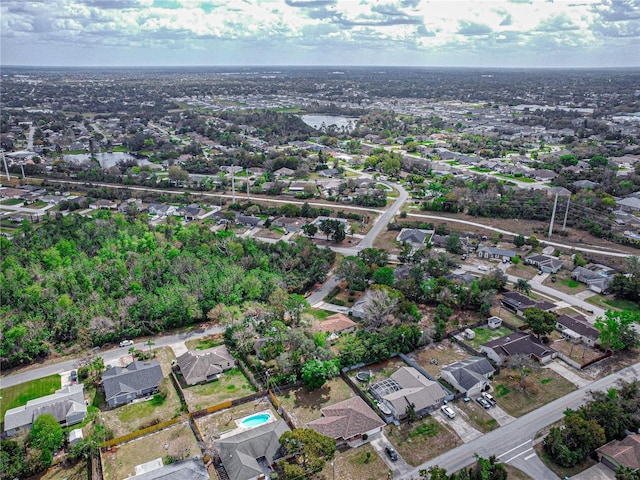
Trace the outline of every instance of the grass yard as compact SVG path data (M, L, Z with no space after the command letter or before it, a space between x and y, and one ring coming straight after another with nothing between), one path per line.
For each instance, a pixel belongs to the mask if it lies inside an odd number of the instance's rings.
M480 346L492 340L503 337L509 335L514 332L506 327L499 327L498 329L492 330L488 328L479 327L474 329L475 335L474 339L464 339L465 343L470 344L475 350L479 350Z
M26 209L33 209L33 210L37 209L41 209L49 205L47 202L41 201L37 201L24 207Z
M506 269L506 274L516 276L523 279L530 280L537 275L537 269L534 267L520 263L521 264L514 264L510 266Z
M383 249L387 250L391 254L396 254L400 253L396 239L398 237L399 231L391 230L385 230L376 237L374 241L374 248Z
M235 406L213 414L198 418L194 420L198 426L202 434L205 441L209 445L213 445L214 441L220 438L221 434L237 428L236 420L253 414L270 410L276 419L280 417L272 406L268 398L264 397L239 405Z
M189 350L204 350L216 347L224 344L224 340L222 334L215 334L203 338L188 340L184 343Z
M185 421L174 426L112 448L102 453L103 476L105 480L117 480L135 475L135 466L160 458L172 457L176 460L202 454L195 437L188 423Z
M61 388L61 378L59 374L56 374L13 386L0 390L0 420L3 424L5 412L9 409L24 405L30 400L51 394Z
M628 310L635 312L640 312L640 305L634 302L622 299L618 299L612 296L605 296L599 294L586 298L586 302L590 303L605 310L623 311Z
M356 396L355 392L339 377L335 377L324 384L320 389L313 391L309 391L305 388L301 387L287 391L284 395L278 396L285 410L290 416L298 427L302 428L308 422L320 418L321 414L320 409L350 398Z
M486 433L494 429L499 427L497 420L492 417L489 413L476 402L475 398L468 402L458 401L455 404L463 414L466 421L480 431Z
M543 281L543 284L564 293L571 294L576 294L584 291L587 289L585 285L570 277L570 272L566 270L560 270L555 276L557 282L552 282L552 274Z
M335 313L330 311L320 309L312 308L307 308L302 313L303 319L305 315L309 316L318 321L323 321L327 319L327 318Z
M468 353L455 343L446 342L433 343L409 354L408 356L417 363L430 374L436 378L439 376L440 370L443 366L462 360L469 357Z
M385 426L385 435L394 446L400 455L412 466L416 466L462 444L462 440L449 427L438 422L429 416L423 419L415 422L411 425L404 423L399 427L392 425Z
M386 465L371 445L366 444L356 448L349 449L344 452L337 451L332 466L332 462L326 462L323 471L319 474L319 478L331 479L354 480L387 480L390 471Z
M2 205L12 206L22 204L24 203L24 200L17 198L10 198L0 202L1 206Z
M527 371L524 384L527 389L522 390L520 379L521 374L520 370L515 371L505 367L500 374L494 377L493 382L495 390L494 395L499 404L506 412L515 417L519 417L571 392L577 389L573 384L555 372L549 369L535 368Z
M183 388L183 394L190 411L198 410L219 404L225 401L243 397L254 393L255 389L244 375L240 369L236 367L223 373L219 379L208 383Z
M87 462L83 460L72 465L66 466L59 465L48 469L45 473L38 477L38 480L89 480L89 475Z

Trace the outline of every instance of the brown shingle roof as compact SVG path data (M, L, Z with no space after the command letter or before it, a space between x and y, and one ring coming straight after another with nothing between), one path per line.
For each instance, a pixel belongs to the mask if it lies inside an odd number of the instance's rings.
M357 323L348 318L345 314L337 313L326 318L326 320L318 323L314 326L314 330L317 331L327 332L329 333L340 332L347 329L356 327Z
M352 398L322 409L322 417L307 424L308 427L313 429L323 435L336 439L342 439L346 440L353 437L386 425L365 402L359 397Z
M614 440L596 450L601 455L605 455L611 458L619 465L623 467L628 467L634 469L640 469L640 434L636 434L632 435L629 435L620 441Z

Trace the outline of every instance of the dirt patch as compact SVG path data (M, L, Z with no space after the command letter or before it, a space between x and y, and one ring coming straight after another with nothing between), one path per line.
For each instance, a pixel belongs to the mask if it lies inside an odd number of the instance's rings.
M571 392L577 389L573 384L552 370L537 367L532 369L514 370L504 367L500 374L494 377L492 383L494 387L494 396L499 404L506 412L515 417L519 417Z
M349 449L344 452L336 452L333 462L326 462L324 468L317 478L327 479L356 480L384 480L389 478L390 471L372 446L368 444L355 448Z
M433 343L409 354L408 356L435 378L439 377L441 367L451 364L469 357L470 355L457 344L457 343L446 342Z
M612 356L583 369L582 373L590 378L596 379L601 378L623 369L640 361L640 350L635 349L616 353Z
M30 477L30 480L89 480L88 471L88 467L86 461L80 461L74 464L64 465L58 465L47 470L44 474L33 477Z
M394 446L400 455L412 466L416 466L422 463L456 447L463 443L459 436L448 426L440 423L430 417L410 424L404 423L398 427L391 425L385 426L385 435Z
M278 396L285 410L289 415L297 426L301 428L307 423L321 417L321 409L347 399L352 398L357 395L339 376L328 381L319 389L314 391L310 391L303 387L287 391L282 395Z
M508 267L506 271L507 274L519 277L524 279L529 280L533 279L537 274L537 269L533 266L521 264L515 264Z
M594 349L583 343L578 344L562 339L558 339L551 344L551 348L581 365L585 364L603 355L603 352Z
M186 420L185 422L107 450L101 454L104 478L106 480L117 480L135 475L135 466L160 458L177 460L202 454L194 435Z
M485 433L499 427L497 420L492 417L489 413L476 402L474 398L467 402L461 401L455 403L462 413L466 421L483 433Z

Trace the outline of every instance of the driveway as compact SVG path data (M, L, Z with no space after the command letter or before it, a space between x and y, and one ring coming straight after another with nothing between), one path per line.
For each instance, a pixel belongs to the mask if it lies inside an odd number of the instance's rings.
M503 426L515 420L515 418L506 412L498 405L495 405L485 411L488 413L497 421L500 426Z
M591 381L581 377L563 364L556 360L554 360L542 368L548 368L554 371L579 388L583 387L591 383Z
M398 460L394 462L390 459L385 450L386 445L393 445L382 432L381 435L371 441L370 443L384 462L393 473L394 478L398 476L405 475L415 468L410 465L398 454Z
M571 480L615 480L615 473L610 469L605 466L601 463L599 463L578 474L571 477Z
M448 405L456 414L455 419L450 419L440 410L433 412L432 416L435 420L452 428L465 444L483 435L482 433L470 425L465 419L466 413L454 407L450 402Z

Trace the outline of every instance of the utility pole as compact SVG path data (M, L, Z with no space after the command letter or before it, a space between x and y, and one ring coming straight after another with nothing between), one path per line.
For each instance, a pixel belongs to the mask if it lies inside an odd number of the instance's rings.
M10 181L10 176L7 165L6 158L3 150L2 152L2 156L6 173L7 179L7 181Z
M548 234L548 238L551 238L552 233L553 229L553 226L555 218L557 204L558 198L558 192L556 192L555 197L553 210Z
M564 220L563 222L562 231L565 231L566 229L566 225L568 214L570 202L570 194L567 198L567 204L565 212Z

